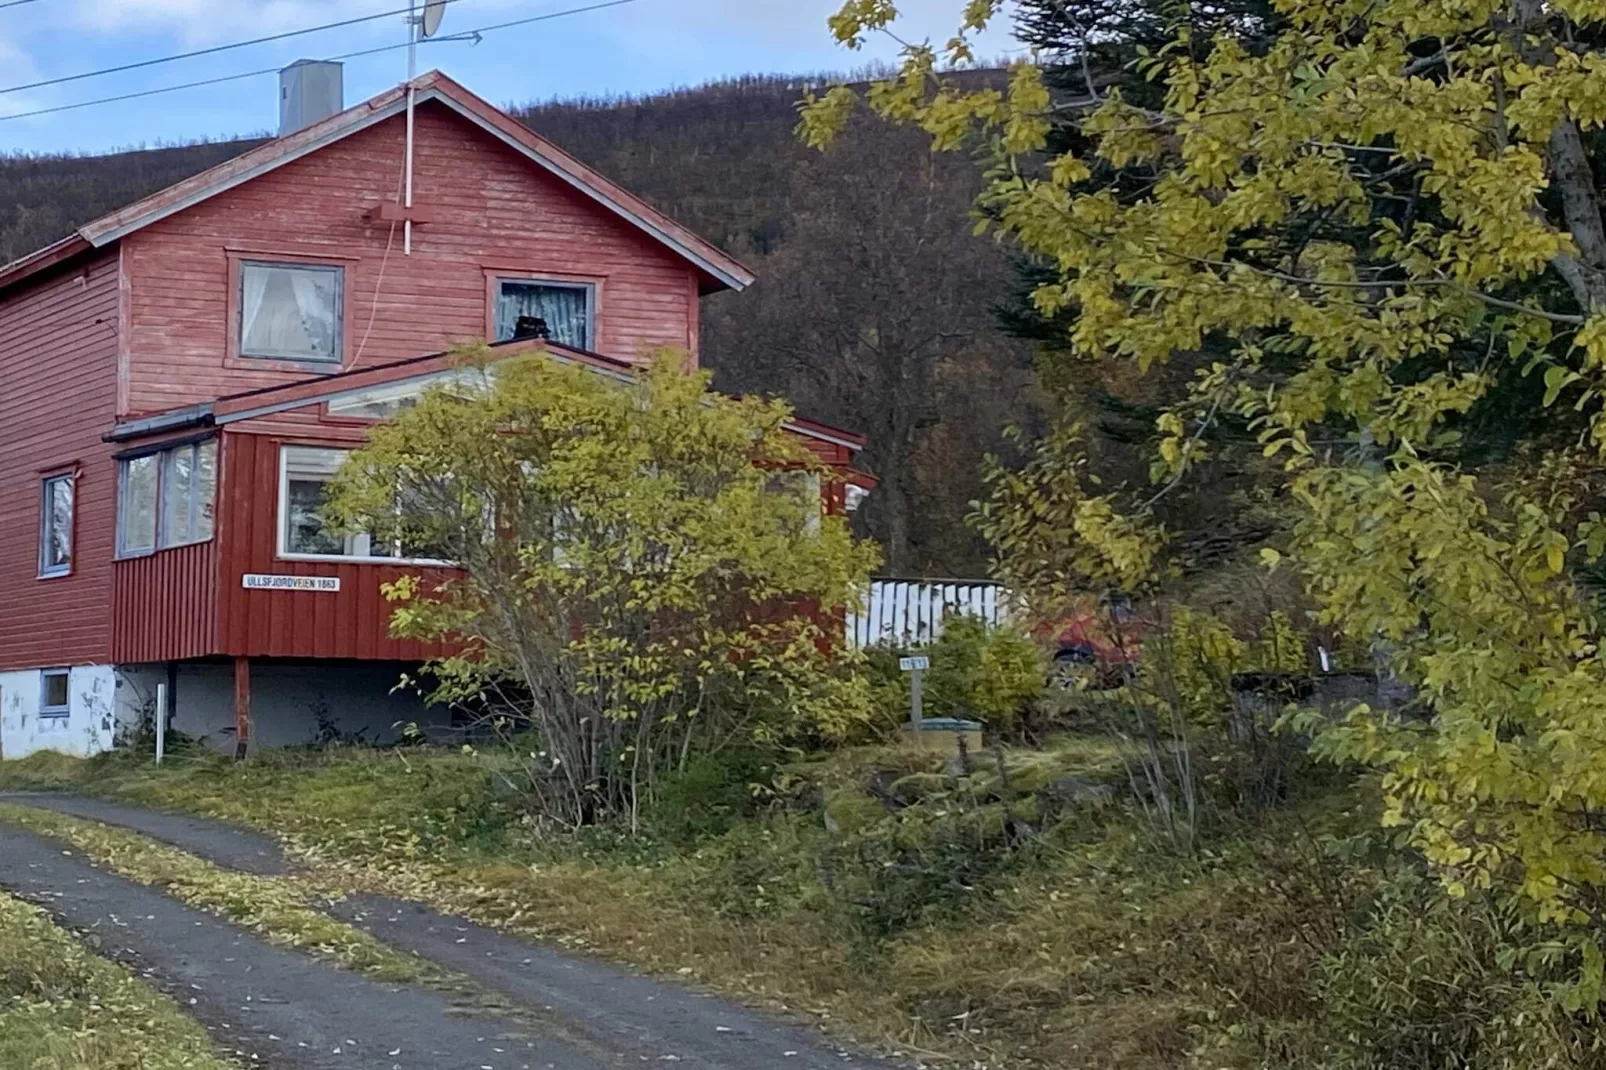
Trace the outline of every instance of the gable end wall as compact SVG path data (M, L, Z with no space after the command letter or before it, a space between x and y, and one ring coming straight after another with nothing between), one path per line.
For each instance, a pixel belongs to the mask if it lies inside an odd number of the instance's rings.
M273 259L274 255L319 258L345 266L347 370L434 353L487 334L489 273L598 281L598 333L592 348L611 356L635 361L657 347L695 348L698 275L689 263L441 104L426 104L418 110L414 199L433 219L415 227L413 255L404 257L401 225L365 222L365 210L397 198L402 164L404 120L390 118L123 238L129 278L128 385L122 415L156 412L232 393L303 379L317 367L228 360L233 317L231 256Z

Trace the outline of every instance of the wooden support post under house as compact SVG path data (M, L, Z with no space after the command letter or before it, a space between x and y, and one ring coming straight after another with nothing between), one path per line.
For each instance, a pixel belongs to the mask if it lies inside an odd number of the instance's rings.
M250 670L249 659L245 657L236 657L234 662L236 746L235 751L235 761L244 761L249 751L251 731L250 700Z

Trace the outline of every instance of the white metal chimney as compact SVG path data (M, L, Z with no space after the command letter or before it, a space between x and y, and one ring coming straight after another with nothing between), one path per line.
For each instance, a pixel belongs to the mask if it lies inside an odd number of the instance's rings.
M340 112L343 108L343 65L339 62L301 59L280 71L280 117L279 136L286 136Z

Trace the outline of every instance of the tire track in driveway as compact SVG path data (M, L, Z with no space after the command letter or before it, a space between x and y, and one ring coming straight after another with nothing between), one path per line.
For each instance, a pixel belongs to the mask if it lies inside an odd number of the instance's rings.
M604 1066L678 1065L699 1070L891 1070L894 1065L835 1044L817 1028L786 1022L704 991L639 975L592 957L573 954L462 918L443 915L421 904L365 894L334 904L327 912L389 944L450 970L538 1015L536 1022L553 1021L562 1039L605 1060ZM39 807L129 829L225 867L274 876L292 871L278 843L263 834L203 818L151 810L100 799L50 794L0 794L0 802ZM563 1070L596 1064L557 1062ZM7 881L0 865L0 885Z
M382 983L273 946L213 916L181 904L158 891L108 873L52 841L0 826L0 886L43 906L61 922L98 942L100 952L126 963L173 996L247 1065L293 1070L612 1070L619 1065L571 1039L537 1033L530 1024L483 1012L467 1013L445 994L421 988Z

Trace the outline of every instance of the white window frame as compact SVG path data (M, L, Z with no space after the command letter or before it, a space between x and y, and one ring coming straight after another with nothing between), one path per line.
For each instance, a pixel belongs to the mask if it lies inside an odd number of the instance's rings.
M315 449L351 453L351 448L300 442L280 444L278 460L276 522L276 557L281 560L315 562L441 567L455 567L455 563L438 559L374 555L370 553L372 537L366 533L344 536L346 545L353 552L344 554L327 554L292 552L288 549L289 498L288 489L288 451L295 449Z
M498 319L497 309L501 300L503 283L510 283L535 285L561 289L582 290L586 295L586 313L587 335L584 344L576 348L589 352L596 351L598 329L597 318L597 284L593 282L564 279L556 279L533 276L497 274L493 275L491 321L493 328ZM493 339L493 341L509 341L512 339ZM560 346L570 344L559 341Z
M237 307L233 328L235 339L235 352L238 357L253 360L273 360L290 361L315 366L343 365L345 354L345 289L346 273L344 264L334 264L264 259L242 259L237 262L235 285L235 303ZM245 334L245 275L248 268L263 268L320 272L334 275L337 283L333 313L333 339L332 352L327 356L311 356L304 354L247 350Z
M38 578L45 579L65 577L72 573L75 553L75 536L77 503L76 488L76 472L67 472L45 477L41 480L40 507ZM72 497L67 520L67 536L68 558L65 563L51 564L48 559L53 542L51 537L54 514L52 498L55 486L62 483L66 484Z
M118 560L137 558L176 548L208 542L216 537L218 519L217 500L221 474L221 442L219 437L213 436L136 454L118 459L117 507L115 522L116 556ZM212 531L205 537L167 543L167 526L164 496L170 455L180 450L193 451L189 517L192 529L199 529L200 511L204 503L200 495L198 475L200 449L210 443L214 445L212 504ZM125 524L128 514L128 473L131 462L147 458L153 459L156 469L155 522L154 544L150 547L130 548L125 544Z
M40 671L40 691L38 717L42 719L68 719L71 713L71 693L70 670L66 668L53 668ZM49 691L49 681L57 676L66 680L66 702L62 705L56 706L46 705Z

